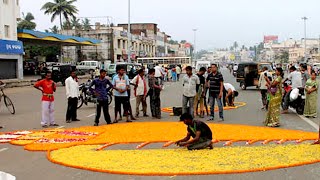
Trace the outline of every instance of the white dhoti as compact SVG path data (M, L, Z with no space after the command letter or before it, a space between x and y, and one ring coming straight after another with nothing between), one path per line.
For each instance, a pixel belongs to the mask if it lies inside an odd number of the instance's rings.
M42 101L42 116L41 125L51 125L55 124L54 113L54 102L52 101Z

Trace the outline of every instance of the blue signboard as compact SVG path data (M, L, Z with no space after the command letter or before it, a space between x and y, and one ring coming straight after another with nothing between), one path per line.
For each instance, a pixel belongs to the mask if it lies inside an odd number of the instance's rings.
M21 41L14 41L4 40L0 40L0 54L22 54L24 53L23 44Z

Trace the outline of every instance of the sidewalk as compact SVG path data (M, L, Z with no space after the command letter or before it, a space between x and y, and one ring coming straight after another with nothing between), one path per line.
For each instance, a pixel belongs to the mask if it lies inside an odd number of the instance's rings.
M25 76L24 79L6 79L0 80L6 84L6 88L21 87L27 86L31 86L35 84L35 82L36 82L42 77L38 76ZM80 79L89 79L91 77L88 73L87 75L83 75L77 77Z

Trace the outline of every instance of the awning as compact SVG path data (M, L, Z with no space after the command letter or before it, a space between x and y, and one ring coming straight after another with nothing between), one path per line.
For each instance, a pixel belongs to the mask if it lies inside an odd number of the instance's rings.
M30 30L24 29L18 29L18 39L24 42L35 44L57 45L70 46L82 45L83 46L93 46L98 45L101 41L96 39L86 38L81 37L58 34L43 32Z

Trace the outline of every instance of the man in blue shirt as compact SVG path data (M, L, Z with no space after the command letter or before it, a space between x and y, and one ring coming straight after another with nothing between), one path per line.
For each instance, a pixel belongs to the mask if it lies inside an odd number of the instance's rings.
M108 102L108 98L107 94L112 87L113 89L113 86L109 80L105 78L106 76L106 71L102 69L101 71L100 69L100 77L93 80L90 86L89 87L90 90L92 90L92 86L95 86L94 90L93 90L97 98L97 102L96 115L94 127L99 125L99 121L101 114L101 108L103 108L104 117L107 124L112 124L109 112Z
M117 123L117 116L118 112L121 112L121 104L123 104L123 106L126 117L127 122L132 122L132 121L128 119L129 102L127 89L128 91L129 87L129 81L128 76L125 75L125 70L124 66L118 65L116 68L117 74L113 78L112 84L115 90L114 92L115 100L115 119L114 123Z

